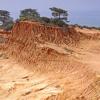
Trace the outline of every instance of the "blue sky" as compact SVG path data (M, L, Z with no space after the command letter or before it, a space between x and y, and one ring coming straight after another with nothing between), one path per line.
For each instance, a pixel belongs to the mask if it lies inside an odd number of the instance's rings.
M11 16L15 18L17 18L19 14L20 10L27 8L33 8L37 9L39 13L43 16L51 16L51 12L50 12L49 8L54 6L62 8L68 10L69 14L69 19L70 23L77 24L92 26L100 26L100 0L0 0L0 9L7 10L11 12Z

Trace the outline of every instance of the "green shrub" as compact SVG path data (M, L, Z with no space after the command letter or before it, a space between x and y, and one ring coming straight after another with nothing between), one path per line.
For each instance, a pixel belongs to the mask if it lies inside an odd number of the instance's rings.
M51 23L58 26L62 27L66 25L67 24L63 21L58 19L51 19Z
M5 24L1 27L5 30L8 31L10 31L13 27L14 22L13 24L13 22L9 22Z
M41 17L41 21L45 23L50 23L51 21L51 19L47 17Z

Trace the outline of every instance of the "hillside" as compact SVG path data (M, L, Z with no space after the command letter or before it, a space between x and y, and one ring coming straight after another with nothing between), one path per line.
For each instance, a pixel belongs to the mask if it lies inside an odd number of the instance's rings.
M70 26L62 28L61 27L51 26L47 26L40 23L35 22L31 22L23 21L22 22L18 22L14 25L12 30L9 32L0 32L0 100L100 100L100 61L99 63L100 57L100 31L95 29L81 29L78 27L74 27Z

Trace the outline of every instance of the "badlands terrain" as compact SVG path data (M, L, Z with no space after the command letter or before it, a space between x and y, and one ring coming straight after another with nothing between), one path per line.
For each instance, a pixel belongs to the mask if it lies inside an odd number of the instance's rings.
M31 22L24 21L20 22L16 22L13 28L10 32L1 31L0 34L0 100L100 100L100 30L94 29L83 28L71 26L65 27L63 28L50 26L46 26L36 22Z

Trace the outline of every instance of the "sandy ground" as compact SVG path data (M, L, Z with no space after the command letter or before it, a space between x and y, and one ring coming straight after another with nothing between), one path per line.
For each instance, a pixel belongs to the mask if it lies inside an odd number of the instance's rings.
M19 22L21 23L16 23L16 24L12 31L13 35L9 35L9 37L6 33L1 39L5 39L5 38L9 41L5 41L5 44L3 45L4 41L1 41L0 48L0 100L100 100L100 45L100 39L98 36L100 35L100 31L99 30L91 29L76 29L76 31L73 29L68 29L68 33L64 33L59 27L55 29L54 27L49 27L49 31L47 26L44 31L44 25L40 26L35 23L23 22Z
M32 72L32 71L27 69L24 65L20 64L14 59L13 59L2 52L0 52L1 53L0 60L0 100L100 100L100 41L92 41L88 42L86 41L82 43L80 47L76 48L71 48L74 52L70 54L77 62L81 63L87 67L80 67L83 65L79 64L79 65L75 63L71 62L72 70L71 68L66 70L62 72L55 72L51 71L47 73ZM48 47L53 49L59 53L62 54L66 55L69 54L66 50L62 47L59 47L54 44L47 43L43 45L38 45L41 47ZM95 85L95 88L97 88L96 93L95 90L91 86L92 83L95 84L95 80L97 81L98 85ZM61 65L58 61L59 66L61 66L62 62ZM55 66L57 66L58 65L56 63ZM94 75L95 75L95 77L91 76ZM87 91L86 93L84 92ZM76 65L76 69L75 67ZM86 76L85 74L86 72Z

